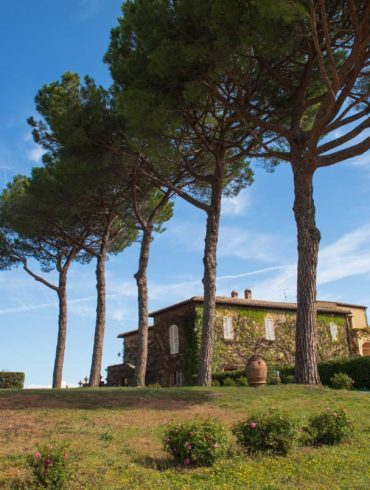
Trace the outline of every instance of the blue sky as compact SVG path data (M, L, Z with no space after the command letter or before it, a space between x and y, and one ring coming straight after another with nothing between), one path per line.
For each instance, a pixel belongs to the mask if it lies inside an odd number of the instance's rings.
M33 98L41 86L58 78L67 70L92 75L100 84L109 85L110 79L107 67L101 62L109 41L109 33L120 13L120 0L17 0L16 2L2 1L0 7L0 38L2 75L0 79L0 190L17 173L29 173L32 166L40 164L41 151L32 141L26 119L35 113ZM291 170L283 163L272 175L256 166L255 184L235 198L224 202L219 246L217 293L228 295L233 288L242 292L247 286L253 290L253 296L260 299L295 300L296 233L292 210L293 199ZM318 285L319 298L370 305L370 173L369 154L318 172L315 178L315 193L318 225L322 233ZM57 306L55 293L36 282L20 269L0 273L0 369L26 371L26 386L50 386L57 332ZM149 272L150 288L150 309L156 309L201 293L202 259L205 217L204 213L177 199L175 216L167 225L167 231L154 240ZM94 266L72 266L69 278L69 329L63 380L73 386L89 372L92 348L95 313ZM119 332L136 328L137 318L136 289L133 275L137 268L138 246L133 246L121 255L110 258L107 267L107 325L103 367L120 362L117 354L121 349L121 343L116 337ZM48 278L56 279L51 272Z

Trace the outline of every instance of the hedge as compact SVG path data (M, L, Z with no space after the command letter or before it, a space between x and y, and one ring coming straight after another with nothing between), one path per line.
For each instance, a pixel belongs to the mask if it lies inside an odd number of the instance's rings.
M21 372L14 372L0 371L0 389L23 389L25 377L25 373Z
M235 382L238 379L242 376L245 376L244 370L235 370L233 371L229 371L214 373L212 376L213 381L215 381L220 384L219 385L223 386L226 379L229 379Z
M370 389L370 356L365 357L359 356L349 358L332 360L319 363L318 368L321 381L323 385L330 385L330 378L336 373L344 373L351 377L354 381L354 388L359 389ZM227 371L213 374L213 380L217 381L222 387L226 379L231 379L234 381L244 375L244 370L236 370L234 371ZM283 383L288 383L294 375L294 366L283 366L273 365L269 366L269 372L275 371L279 371L280 378Z
M348 358L328 361L318 364L321 381L324 385L330 385L330 378L336 373L344 373L354 380L354 388L359 389L370 389L370 356L365 357L359 356Z

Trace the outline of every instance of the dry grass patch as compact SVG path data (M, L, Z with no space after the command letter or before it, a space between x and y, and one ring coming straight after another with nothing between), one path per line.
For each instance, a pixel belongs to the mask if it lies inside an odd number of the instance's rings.
M119 389L42 391L0 392L0 488L15 489L14 482L26 482L28 473L24 466L26 455L33 453L37 444L55 441L69 441L72 453L77 456L77 474L69 488L105 489L147 489L155 487L161 489L265 488L274 489L365 488L370 486L367 475L369 420L369 394L290 386L277 386L258 390L247 388L187 389L157 390ZM228 428L252 411L279 408L299 417L334 405L345 408L355 420L356 433L351 444L317 450L304 448L298 449L288 458L273 459L262 457L257 459L234 457L218 464L212 469L201 469L186 471L174 467L162 449L161 441L164 424L210 417L222 421ZM347 481L354 481L354 486L345 486Z

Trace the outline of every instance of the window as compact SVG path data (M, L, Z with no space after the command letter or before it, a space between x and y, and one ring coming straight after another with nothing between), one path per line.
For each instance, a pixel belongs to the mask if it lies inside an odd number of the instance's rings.
M224 317L223 320L223 325L224 339L232 340L234 339L233 322L233 318L231 317Z
M169 334L170 350L170 354L178 354L179 352L179 343L178 328L176 325L172 325L169 329Z
M267 340L271 340L271 341L275 340L275 331L274 327L273 320L266 318L265 319L265 336Z
M370 356L370 342L365 342L362 346L362 355L365 356Z
M181 371L174 371L173 374L173 385L176 386L181 386L182 384L182 375Z
M339 339L337 338L338 332L337 325L334 323L330 323L330 332L332 339L332 341L336 341Z

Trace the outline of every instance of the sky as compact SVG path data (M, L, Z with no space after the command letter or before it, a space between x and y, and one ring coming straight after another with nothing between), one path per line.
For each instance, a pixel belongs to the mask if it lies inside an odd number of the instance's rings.
M41 164L42 150L33 143L26 120L30 115L36 116L34 97L42 85L54 81L67 71L89 74L101 85L110 86L110 74L102 60L108 46L110 29L115 26L120 12L121 0L0 0L0 191L17 173L29 174L32 167ZM287 164L281 164L273 174L254 164L255 182L236 197L224 200L219 241L217 295L229 295L234 288L241 296L245 288L252 288L253 298L296 301L296 232L292 209L293 203L293 184L291 170ZM370 306L370 158L369 154L317 171L314 184L318 226L322 234L319 262L318 283L318 299L348 302ZM57 333L57 300L55 292L36 282L20 268L0 273L0 369L26 372L26 387L50 387ZM149 271L150 310L154 310L202 293L202 257L205 227L205 213L177 199L174 218L167 223L165 232L153 241ZM93 263L89 265L73 265L69 275L68 292L68 335L63 376L64 384L74 386L89 373L95 324L96 294ZM137 292L133 276L137 268L139 246L135 245L123 253L110 258L107 264L107 321L102 375L107 366L121 362L122 341L116 338L119 333L137 328ZM56 281L55 273L48 273L46 278Z

